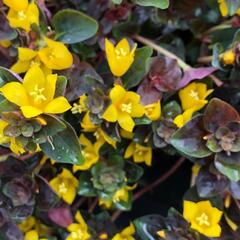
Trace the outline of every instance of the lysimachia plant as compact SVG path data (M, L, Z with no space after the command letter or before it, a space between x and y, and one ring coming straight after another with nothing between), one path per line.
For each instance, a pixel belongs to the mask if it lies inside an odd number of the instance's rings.
M162 239L210 240L215 239L227 240L240 239L240 110L239 103L240 33L240 1L236 0L183 0L47 0L0 0L0 239L7 240L155 240ZM180 175L176 182L173 175L177 170Z

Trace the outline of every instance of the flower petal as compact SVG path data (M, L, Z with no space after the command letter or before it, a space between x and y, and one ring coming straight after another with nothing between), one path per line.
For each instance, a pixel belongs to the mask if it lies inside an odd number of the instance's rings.
M43 111L35 107L31 106L23 106L22 105L21 110L23 114L26 118L30 118L35 117L43 113Z
M116 122L118 117L118 113L116 108L112 103L106 110L103 115L103 116L101 117L109 122Z
M30 67L30 61L22 61L20 60L16 62L11 68L12 71L19 74L22 73L26 72Z
M123 39L116 45L115 49L117 50L126 52L126 54L129 54L130 52L130 47L129 43L125 37L124 39Z
M65 112L71 108L71 106L65 97L57 97L47 104L44 110L44 113L57 114Z
M3 3L6 5L10 8L15 9L13 10L18 11L25 10L27 8L28 4L28 0L3 0Z
M125 130L129 132L132 132L135 125L135 123L129 114L124 112L120 112L118 115L118 122L121 127Z
M29 103L28 97L25 89L21 83L17 82L11 82L4 85L4 86L0 88L0 92L2 92L2 93L7 100L19 106L21 106L28 105Z
M45 85L45 89L44 94L48 101L50 101L54 98L56 87L57 78L57 74L49 74L48 76L47 74Z
M19 60L24 61L28 61L34 58L35 56L36 58L37 52L29 48L25 48L19 47L18 50L18 56Z
M124 157L125 158L129 158L133 155L135 148L135 143L133 142L131 142L128 146L125 152Z
M37 65L33 65L35 66L31 67L25 75L23 83L24 88L26 89L29 94L34 91L35 91L35 89L36 85L38 89L43 88L45 88L45 76L42 70Z
M117 104L118 102L122 100L126 93L126 90L120 85L116 84L112 90L111 89L109 96L110 94L110 99L111 99L113 104Z
M28 20L31 23L29 24L34 24L39 25L39 11L37 6L34 2L33 0L28 6L27 12L26 13Z

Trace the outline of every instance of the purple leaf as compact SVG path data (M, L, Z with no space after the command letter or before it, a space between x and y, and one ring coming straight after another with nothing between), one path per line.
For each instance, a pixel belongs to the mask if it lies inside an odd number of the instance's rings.
M184 75L180 82L179 83L178 82L177 89L179 89L184 87L192 81L195 80L200 80L208 76L213 73L213 72L217 70L217 68L211 67L192 68L191 68L190 66L184 73Z
M48 215L51 220L56 224L64 228L66 228L73 222L72 217L72 213L71 215L70 208L67 206L62 206L64 207L53 208L48 211Z

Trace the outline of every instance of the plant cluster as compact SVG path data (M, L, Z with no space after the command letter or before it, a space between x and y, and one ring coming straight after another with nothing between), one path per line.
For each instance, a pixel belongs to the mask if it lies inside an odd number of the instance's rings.
M0 240L151 240L164 239L209 240L214 239L229 240L240 239L240 97L239 93L240 59L240 0L234 0L71 0L1 0L0 5L0 202ZM157 213L136 218L119 225L116 221L122 212L130 212L135 201L171 176L187 160L192 163L192 180L178 209L170 208L166 217ZM153 183L147 182L145 173L158 161L167 161L160 156L172 156L175 160L173 167Z

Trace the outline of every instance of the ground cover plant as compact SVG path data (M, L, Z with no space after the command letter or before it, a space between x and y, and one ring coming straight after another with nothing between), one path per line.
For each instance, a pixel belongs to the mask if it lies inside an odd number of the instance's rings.
M212 239L231 240L240 239L240 33L240 0L14 0L0 0L0 240L161 240L206 240Z

